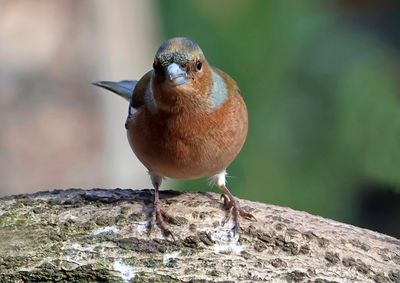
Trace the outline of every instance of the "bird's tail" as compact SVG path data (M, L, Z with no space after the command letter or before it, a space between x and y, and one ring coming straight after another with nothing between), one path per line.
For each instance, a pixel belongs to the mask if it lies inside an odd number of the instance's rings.
M101 87L113 92L129 101L132 97L133 95L133 91L137 83L137 81L133 80L126 80L118 82L106 81L100 81L91 83L93 84L93 85Z

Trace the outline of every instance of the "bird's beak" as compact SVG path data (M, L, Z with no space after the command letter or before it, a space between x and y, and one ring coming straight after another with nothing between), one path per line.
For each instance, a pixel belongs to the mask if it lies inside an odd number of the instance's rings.
M126 99L130 100L133 94L133 91L137 82L138 81L133 81L125 80L119 82L105 81L93 82L92 84L106 89L115 93L122 97L126 98Z
M186 83L188 79L187 78L187 72L181 68L178 64L174 63L171 63L167 68L167 75L170 81L171 82L176 85L181 85Z

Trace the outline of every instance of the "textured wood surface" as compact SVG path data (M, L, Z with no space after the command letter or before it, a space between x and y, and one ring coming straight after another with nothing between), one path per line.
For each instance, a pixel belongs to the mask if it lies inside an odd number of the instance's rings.
M225 214L222 210L218 194L180 193L163 190L161 197L167 211L176 217L177 222L170 226L175 239L163 237L158 228L153 229L152 235L147 236L146 227L152 205L152 192L147 190L87 190L73 189L64 191L43 192L30 195L22 195L0 198L0 282L246 282L400 282L400 240L364 229L281 207L242 200L241 206L257 218L256 222L242 220L240 236L234 236L230 231L231 223L221 226Z

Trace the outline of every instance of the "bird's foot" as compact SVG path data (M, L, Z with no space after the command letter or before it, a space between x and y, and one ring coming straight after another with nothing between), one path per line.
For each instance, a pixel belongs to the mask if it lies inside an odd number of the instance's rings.
M250 213L243 211L240 207L239 202L233 199L234 198L230 199L225 195L221 195L221 199L222 197L224 202L223 207L227 213L222 223L223 227L229 220L233 215L233 219L234 225L232 229L234 233L238 232L240 225L239 220L239 216L245 219L253 221L256 221L256 218Z
M161 200L157 200L153 202L155 203L154 204L151 221L149 222L148 231L148 235L150 235L154 226L155 222L161 230L164 236L166 237L171 236L174 240L174 237L172 233L168 228L166 224L166 222L173 224L177 223L176 222L174 218L164 210L160 201Z

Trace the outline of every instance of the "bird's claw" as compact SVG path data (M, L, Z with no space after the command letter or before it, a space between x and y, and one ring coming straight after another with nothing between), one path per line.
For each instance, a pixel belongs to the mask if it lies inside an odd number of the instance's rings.
M231 202L228 197L224 194L221 194L220 199L223 199L223 207L225 210L229 210L232 206Z
M240 207L238 202L234 200L229 200L227 196L225 195L221 195L221 199L222 197L224 201L223 207L226 211L226 215L223 221L222 222L222 226L224 226L230 219L233 214L233 219L234 225L232 229L233 233L236 234L240 228L239 220L239 216L247 220L254 221L256 221L256 218L250 213L243 211Z
M257 221L257 219L250 213L244 211L240 209L239 211L239 215L243 218L245 218L247 220L253 221Z
M173 224L177 223L176 222L174 218L164 210L160 202L161 201L155 201L154 204L151 221L149 222L148 229L148 236L150 235L154 226L154 223L158 223L157 224L161 230L163 235L166 237L171 236L175 241L175 239L170 229L167 228L166 222Z

